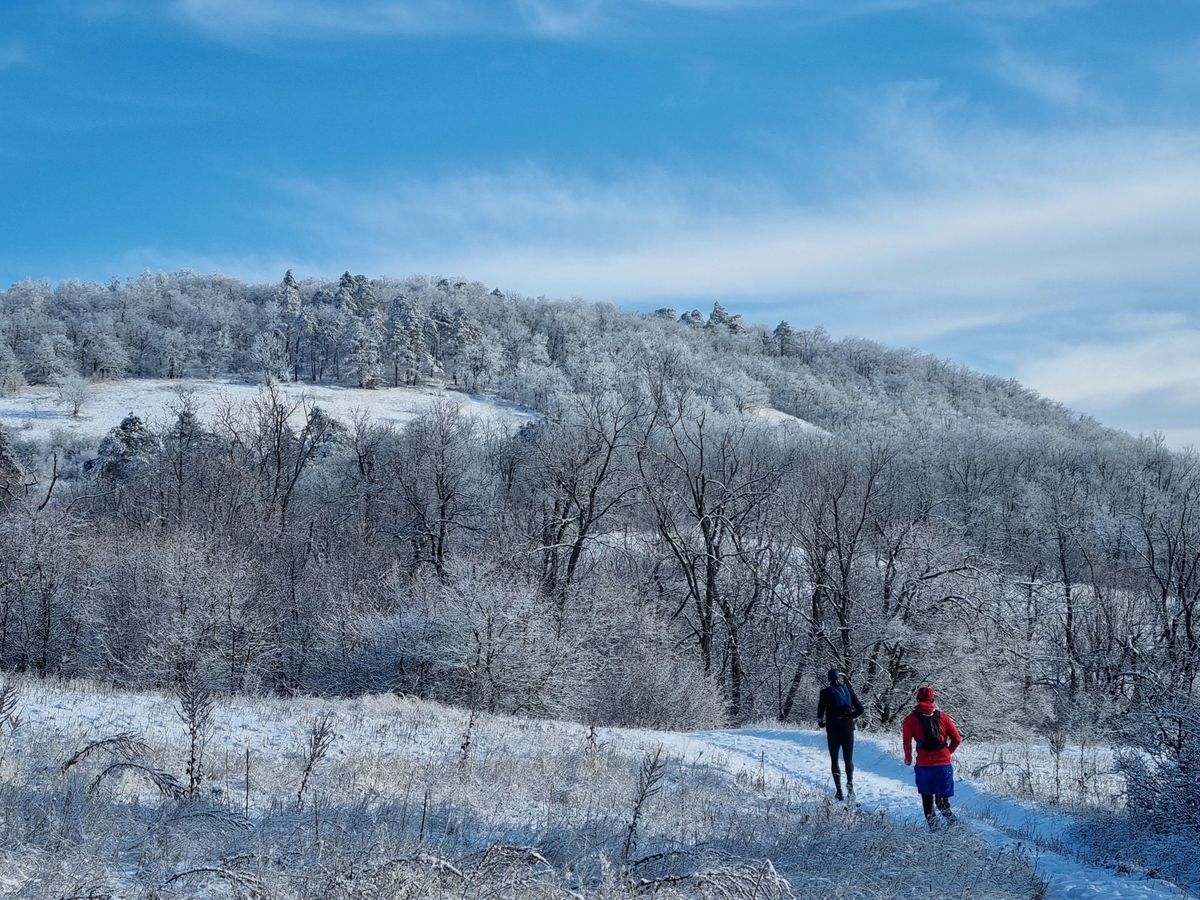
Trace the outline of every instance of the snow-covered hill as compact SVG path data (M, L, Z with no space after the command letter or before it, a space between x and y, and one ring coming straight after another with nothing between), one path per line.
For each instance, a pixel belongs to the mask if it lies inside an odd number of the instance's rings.
M209 421L227 404L237 405L253 400L262 387L237 380L175 379L128 379L93 383L79 416L73 418L70 408L58 402L55 388L31 385L9 396L0 396L0 424L26 440L44 441L58 430L96 441L132 412L153 424L165 424L179 407L183 397L190 397L200 418ZM282 385L283 392L292 399L307 397L336 419L347 422L360 410L381 422L400 425L412 420L440 399L449 399L471 415L487 421L516 424L532 419L532 413L494 398L474 396L438 387L360 389L299 383Z

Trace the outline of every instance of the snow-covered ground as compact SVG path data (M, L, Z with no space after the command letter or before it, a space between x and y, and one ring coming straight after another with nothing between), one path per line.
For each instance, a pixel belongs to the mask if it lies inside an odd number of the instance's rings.
M952 896L1032 897L1039 886L1023 857L988 846L967 829L937 835L831 804L798 779L755 778L756 763L722 744L724 733L693 735L614 729L486 715L387 694L340 700L223 698L215 709L201 769L206 774L197 797L183 801L165 797L154 786L155 772L186 781L187 735L173 695L19 678L15 725L0 723L0 894L7 896L263 896L564 898L601 895L612 900L652 895L661 898L926 897L927 882L911 877L916 862ZM332 714L333 743L305 781L305 751L315 719ZM634 817L640 782L656 747L664 747L656 785ZM125 740L92 749L63 771L66 763L96 740L119 735Z
M767 424L790 428L802 433L828 436L830 432L810 422L772 407L761 407L753 411L753 415L761 421Z
M209 420L226 404L247 404L262 390L259 385L229 380L175 379L127 379L93 384L79 417L72 417L70 408L57 402L57 391L52 387L30 386L10 396L0 396L0 424L20 437L35 441L46 441L58 430L96 442L131 412L156 425L168 422L186 394L202 419ZM282 385L283 392L292 399L308 397L334 418L348 422L357 411L364 411L379 422L403 426L426 410L438 399L450 399L471 415L490 422L520 424L533 416L519 407L493 398L472 396L438 387L360 389L299 383Z
M752 891L756 897L924 897L932 878L948 897L1180 898L1188 895L1170 884L1089 864L1073 838L1069 814L1004 798L960 777L954 803L962 825L931 834L924 828L910 770L900 763L895 742L860 734L856 749L857 808L832 802L824 734L797 729L751 728L688 734L585 726L487 715L388 694L340 700L225 698L218 702L208 736L201 798L183 802L164 799L138 765L183 778L188 741L172 695L21 678L15 725L0 723L0 802L7 833L0 845L0 893L23 896L98 895L240 896L253 887L283 897L336 872L342 896L382 896L403 886L410 896L463 896L486 885L522 882L528 892L498 890L495 896L580 897L580 883L604 887L609 897L641 896L654 879L664 879L656 897L740 897L736 887L783 874L792 888ZM657 746L665 748L664 779L644 810L631 854L625 845L640 772ZM304 783L305 750L312 724L323 712L333 715L334 742ZM63 764L91 741L123 733L142 743L130 751L97 748L64 773ZM192 873L160 890L181 871Z
M1021 802L988 792L962 776L960 769L953 804L961 823L977 832L995 846L1015 849L1027 855L1048 885L1047 898L1178 898L1190 896L1172 884L1136 875L1127 875L1086 862L1086 850L1072 834L1074 823L1069 814ZM818 731L764 728L709 732L675 739L687 748L699 741L727 753L731 765L784 778L828 794L832 787L825 734ZM914 788L912 769L904 765L899 741L858 734L854 748L856 800L862 809L881 812L900 822L923 826L920 800Z

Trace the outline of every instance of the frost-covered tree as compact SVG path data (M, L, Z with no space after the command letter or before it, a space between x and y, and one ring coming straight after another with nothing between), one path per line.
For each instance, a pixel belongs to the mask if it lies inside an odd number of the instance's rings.
M0 335L0 395L11 394L21 389L26 383L23 365L7 342Z
M96 472L100 478L112 482L117 482L128 479L147 468L151 462L158 445L157 436L149 430L140 417L130 414L100 442L96 460Z
M75 373L58 376L54 381L58 403L69 409L72 417L78 417L83 407L91 397L91 385L86 379Z
M378 313L374 309L370 309L365 316L359 316L351 323L346 351L345 364L347 374L359 388L377 388L381 375L381 338Z
M331 300L334 307L348 318L358 317L359 312L358 300L359 292L359 282L347 270L340 278Z
M460 307L454 311L446 332L445 347L445 356L452 379L456 385L467 380L472 360L472 352L480 349L482 335L478 325L464 308Z
M795 331L787 321L781 321L772 332L773 337L772 348L777 355L781 357L794 356L798 354L799 345Z
M18 460L8 433L4 428L0 427L0 512L6 509L23 494L24 477L22 468Z
M100 330L92 335L89 345L89 353L91 361L91 375L100 379L121 378L126 374L130 365L129 354L116 334L108 330Z
M282 336L287 358L287 369L293 382L299 380L300 358L300 343L303 329L301 320L302 300L300 289L291 269L288 269L278 289L276 299L278 329Z
M69 362L65 357L65 343L61 335L42 334L36 343L31 355L31 368L36 379L42 383L50 383L55 377L66 373L70 366Z
M420 382L423 371L427 369L431 353L428 343L431 324L422 307L410 302L400 294L391 303L387 319L385 345L393 370L393 386L398 386L402 376L405 384L415 384Z
M361 317L366 317L373 312L378 313L379 304L371 282L366 276L360 274L353 277L353 293L355 313Z
M272 331L257 335L250 350L250 356L257 372L263 380L269 383L275 380L287 380L289 370L288 357L283 336L278 332Z

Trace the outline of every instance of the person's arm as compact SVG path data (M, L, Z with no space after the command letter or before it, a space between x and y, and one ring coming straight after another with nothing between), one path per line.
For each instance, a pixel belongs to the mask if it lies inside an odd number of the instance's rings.
M864 714L865 710L855 692L851 687L852 709L852 717L857 718Z
M827 689L822 689L819 694L817 714L818 727L825 727L825 717L827 702Z
M906 716L903 722L902 731L902 738L904 750L904 757L905 765L912 765L912 746L913 736L910 718Z
M945 720L945 727L946 733L949 739L948 748L949 753L952 755L962 742L962 738L956 724L953 719L943 712L942 715Z

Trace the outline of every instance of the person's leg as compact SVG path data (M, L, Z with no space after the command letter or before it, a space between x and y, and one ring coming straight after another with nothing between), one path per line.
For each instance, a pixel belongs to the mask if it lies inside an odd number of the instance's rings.
M847 790L848 794L853 796L854 792L853 784L854 766L853 761L854 739L854 730L853 725L851 722L847 727L842 746L842 753L846 772Z
M938 795L935 798L936 807L948 821L954 821L955 817L951 808L950 797Z
M933 795L925 794L921 794L923 810L928 825L931 830L936 828L936 818L934 814L934 799Z
M840 743L836 727L831 720L826 726L827 742L831 760L831 771L836 791L836 799L843 800L841 780L841 774L838 761L838 755Z

